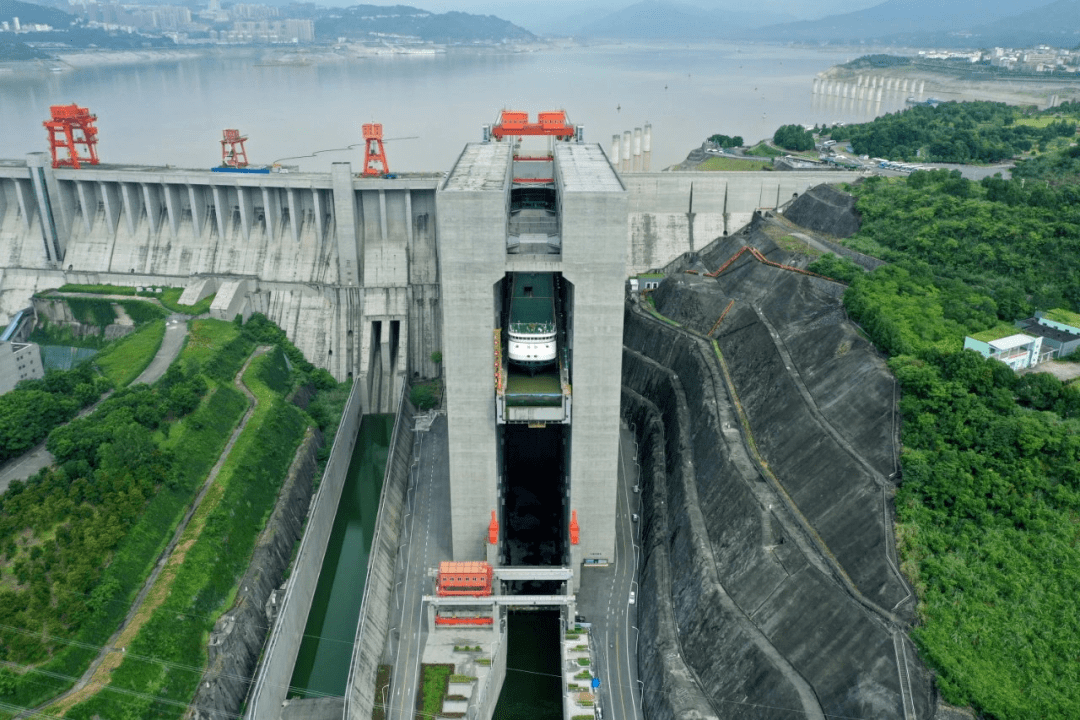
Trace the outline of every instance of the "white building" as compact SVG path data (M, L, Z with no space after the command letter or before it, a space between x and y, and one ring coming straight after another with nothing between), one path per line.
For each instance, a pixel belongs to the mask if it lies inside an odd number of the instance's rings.
M40 347L35 343L24 343L0 342L0 394L6 393L13 389L21 380L40 378L44 377L44 372L40 354Z
M981 333L976 337L965 337L964 349L971 349L977 351L985 357L999 360L1005 363L1015 371L1037 365L1041 359L1042 338L1019 333L998 337L988 336Z

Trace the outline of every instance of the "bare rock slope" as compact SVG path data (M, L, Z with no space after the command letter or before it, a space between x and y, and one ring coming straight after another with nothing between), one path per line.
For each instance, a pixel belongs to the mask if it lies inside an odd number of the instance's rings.
M841 301L843 285L765 264L746 251L716 278L705 276L750 243L774 263L790 264L791 259L761 231L762 218L741 234L715 241L699 258L698 273L670 275L648 301L628 303L624 337L623 412L639 438L644 503L640 657L646 711L651 718L788 718L793 717L930 718L936 706L932 681L906 635L914 616L914 595L898 570L894 546L892 500L897 459L896 386L883 361L846 318Z

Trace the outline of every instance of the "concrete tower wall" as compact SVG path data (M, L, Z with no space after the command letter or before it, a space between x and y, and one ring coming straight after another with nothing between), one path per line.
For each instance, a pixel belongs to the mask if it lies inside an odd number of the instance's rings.
M574 405L571 426L570 507L578 512L581 557L614 559L616 490L624 291L626 275L628 193L597 145L556 145L556 167L562 214L562 276L573 284L572 375Z
M438 197L439 266L441 283L448 430L453 554L455 559L470 560L485 558L484 544L491 511L498 509L498 477L495 403L493 337L498 307L493 287L506 273L506 221L512 157L510 143L468 144L441 188Z

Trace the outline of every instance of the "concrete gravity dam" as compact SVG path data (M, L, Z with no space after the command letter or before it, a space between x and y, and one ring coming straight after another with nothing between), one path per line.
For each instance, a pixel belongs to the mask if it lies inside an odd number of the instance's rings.
M104 164L56 169L45 152L0 162L0 323L28 306L32 294L68 283L184 287L184 304L215 294L209 313L223 320L263 312L316 364L355 384L288 580L273 600L273 622L257 665L204 674L193 717L242 712L246 718L409 718L420 714L486 720L536 709L535 717L649 719L826 717L923 718L935 715L933 686L907 638L915 601L896 564L891 512L897 432L892 377L844 317L837 284L791 270L802 262L773 243L776 233L800 232L769 215L818 184L855 180L854 173L660 173L628 171L560 113L504 113L442 173L364 178L345 162L326 173L248 173ZM290 683L362 415L396 413L347 677L341 690L299 698ZM442 413L417 413L403 390L411 379L442 376L446 387ZM658 288L644 300L626 280L647 271ZM425 679L439 667L448 669L434 706ZM520 652L531 645L554 660L528 666ZM542 695L530 695L529 672L550 678Z

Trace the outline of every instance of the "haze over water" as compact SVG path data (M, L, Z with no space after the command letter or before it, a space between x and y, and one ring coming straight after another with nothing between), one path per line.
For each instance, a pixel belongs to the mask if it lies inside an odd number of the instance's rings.
M492 122L502 107L535 112L565 107L572 122L584 124L586 139L609 149L612 134L653 123L653 171L678 162L712 132L743 136L749 142L770 136L780 124L865 121L904 106L904 96L897 92L877 104L812 94L814 74L859 55L857 51L716 43L708 45L617 45L511 53L455 51L435 56L392 56L295 66L260 66L256 57L213 57L136 66L79 69L32 79L0 76L0 158L21 159L29 152L47 149L44 127L49 105L74 102L89 107L97 116L102 162L206 168L219 164L221 129L233 126L247 135L250 162L257 164L361 142L361 124L381 121L387 138L420 137L386 143L392 171L448 171L465 143L480 139L480 125ZM350 160L359 172L363 152L359 149L286 162L308 170L326 170L334 160Z

